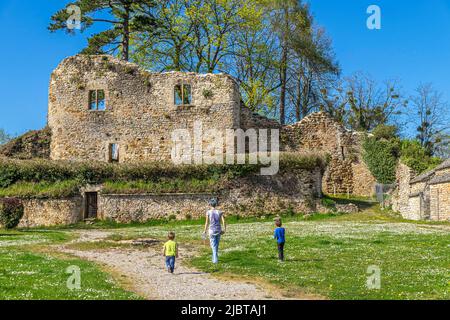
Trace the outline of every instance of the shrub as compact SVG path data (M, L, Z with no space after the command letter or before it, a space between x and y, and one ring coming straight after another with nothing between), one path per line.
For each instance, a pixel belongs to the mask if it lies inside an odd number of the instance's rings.
M396 178L395 176L397 161L398 145L395 139L394 141L385 140L385 139L378 140L374 137L367 137L363 143L363 158L369 169L378 182L384 184L389 184L394 182Z
M397 126L385 125L378 125L372 132L373 135L375 139L379 140L381 139L390 140L394 139L398 137L398 128Z
M401 161L412 169L419 174L432 169L439 165L442 161L441 159L434 157L430 157L427 153L426 149L421 146L419 141L413 140L404 140L401 144Z
M15 198L5 198L0 200L0 225L7 229L12 229L17 227L24 213L24 209L23 205L19 199Z

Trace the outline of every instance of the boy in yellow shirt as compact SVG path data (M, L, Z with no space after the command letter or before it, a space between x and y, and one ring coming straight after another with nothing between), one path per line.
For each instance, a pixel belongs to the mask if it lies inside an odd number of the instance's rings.
M178 258L178 246L176 242L174 241L175 237L175 233L173 232L169 232L168 237L169 240L164 244L163 251L163 256L165 256L165 261L167 269L169 273L173 273L174 272L175 264L175 258Z

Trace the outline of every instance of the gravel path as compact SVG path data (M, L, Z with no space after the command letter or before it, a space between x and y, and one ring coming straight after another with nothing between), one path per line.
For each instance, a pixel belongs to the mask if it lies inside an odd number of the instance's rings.
M253 300L276 299L281 297L270 293L254 284L242 282L215 279L210 275L184 266L184 257L188 257L192 253L180 250L180 258L176 261L177 266L174 274L170 274L165 270L164 259L161 255L161 250L157 250L159 245L155 248L114 248L90 250L81 250L65 247L59 247L60 251L77 256L84 259L105 265L119 275L126 278L131 285L133 291L148 299L158 299L181 300L193 299L197 300ZM72 243L101 241L108 236L108 231L79 231L80 238Z

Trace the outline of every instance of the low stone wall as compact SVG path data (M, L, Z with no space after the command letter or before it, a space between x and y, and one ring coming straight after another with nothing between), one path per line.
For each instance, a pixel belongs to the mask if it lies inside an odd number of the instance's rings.
M274 176L251 176L231 181L225 190L218 194L102 194L100 185L83 188L82 192L98 192L98 203L97 218L103 220L110 220L122 223L141 222L157 219L166 219L172 215L179 219L198 218L204 216L208 208L208 200L215 195L220 197L220 209L228 215L253 216L291 211L299 213L309 213L321 210L319 198L321 194L322 168L318 167L314 169L280 173ZM23 200L25 211L19 227L31 227L74 224L84 219L86 202L81 196L68 199L45 199Z
M154 219L164 219L174 215L177 219L196 218L202 217L208 209L208 200L215 195L220 197L220 209L228 215L253 216L270 213L277 213L290 210L297 212L309 213L318 210L317 198L322 194L320 184L322 175L321 168L311 170L306 170L295 173L286 173L273 176L258 176L250 177L236 181L225 191L219 194L139 194L135 195L125 194L99 194L99 202L98 215L100 219L107 219L122 223L137 222L143 222Z
M172 216L179 220L203 217L208 209L208 200L217 195L209 194L152 194L138 195L108 194L99 196L99 218L105 220L110 220L121 223L140 222L157 219L166 219ZM219 196L220 200L220 210L224 211L227 215L251 216L290 210L297 212L309 213L315 211L316 205L315 200L311 199L294 199L283 196L277 196L269 194L261 195L251 198L243 198L233 193L223 196Z
M76 223L82 220L82 197L73 197L75 198L63 199L31 199L23 200L24 208L24 215L19 225L19 227L25 228L41 226L66 225Z
M153 219L163 219L173 215L178 219L185 219L189 217L196 218L207 210L207 202L213 195L199 194L146 194L144 195L104 194L99 197L99 218L105 220L111 220L122 223L137 222L144 222Z

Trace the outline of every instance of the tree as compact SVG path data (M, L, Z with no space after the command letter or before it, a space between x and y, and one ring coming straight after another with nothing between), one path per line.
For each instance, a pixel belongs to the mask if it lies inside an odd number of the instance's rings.
M8 134L6 133L4 129L0 129L0 145L4 144L10 141L13 138Z
M337 66L331 58L329 47L325 45L325 37L323 31L315 25L308 6L301 1L295 0L259 0L265 9L268 25L278 49L276 53L274 66L276 67L279 81L277 96L279 103L278 111L280 123L285 124L289 119L290 112L294 107L299 121L299 110L303 97L314 98L312 87L312 81L308 83L308 77L316 76L325 69L332 70L338 70ZM313 92L318 93L320 89L315 88ZM303 108L306 115L307 107ZM305 88L307 92L302 92Z
M232 54L229 59L225 61L224 70L229 73L235 76L239 82L243 99L246 106L256 112L261 112L267 115L275 113L277 101L275 95L279 85L277 78L277 62L278 48L276 38L275 38L268 22L265 18L265 8L262 6L256 6L251 8L251 14L246 24L240 26L238 30L231 36L231 41L234 45Z
M154 15L158 17L160 24L160 32L157 34L144 32L137 35L133 42L132 60L139 64L144 66L149 69L156 69L160 71L191 71L189 64L191 49L191 45L190 41L194 28L193 22L189 20L187 16L182 13L192 6L192 0L172 0L170 1L158 1L154 9Z
M397 134L398 129L394 126L379 125L373 130L374 134L366 137L363 143L363 158L373 176L376 178L379 183L385 184L389 184L394 182L396 178L395 173L398 160L400 153L400 140Z
M432 155L436 152L438 147L442 148L442 141L446 141L446 135L448 140L448 133L445 131L450 129L448 116L449 110L449 104L443 100L442 94L433 88L432 84L421 84L416 90L415 95L411 99L413 109L417 115L415 122L417 126L417 134L416 138L420 141L421 146L426 150L428 155Z
M49 28L50 31L65 30L70 34L74 34L74 29L68 28L68 21L71 17L71 12L70 8L73 6L78 7L81 11L81 31L84 31L95 24L104 23L111 26L108 30L92 35L88 40L88 45L82 53L91 54L114 53L119 51L123 60L129 60L129 55L130 43L134 34L142 32L155 32L157 25L157 21L153 15L151 10L155 4L154 0L112 0L108 1L100 0L77 0L67 4L65 8L55 13L51 18L51 22Z
M426 149L422 147L420 141L416 140L403 140L401 143L401 156L400 158L402 162L414 170L418 175L426 171L431 170L442 162L442 160L436 157L431 157L428 153Z
M294 48L294 60L289 71L292 79L291 83L288 87L288 92L291 103L294 107L295 113L295 120L299 121L310 113L321 109L323 98L323 94L325 94L336 81L340 71L332 50L331 41L327 36L322 28L313 28L312 33L307 35L308 38Z
M358 73L347 79L348 112L349 110L348 122L351 127L356 130L369 131L381 124L387 124L392 117L400 112L399 108L406 105L406 101L402 100L399 90L399 84L395 81L386 81L381 87L369 76L364 74Z

